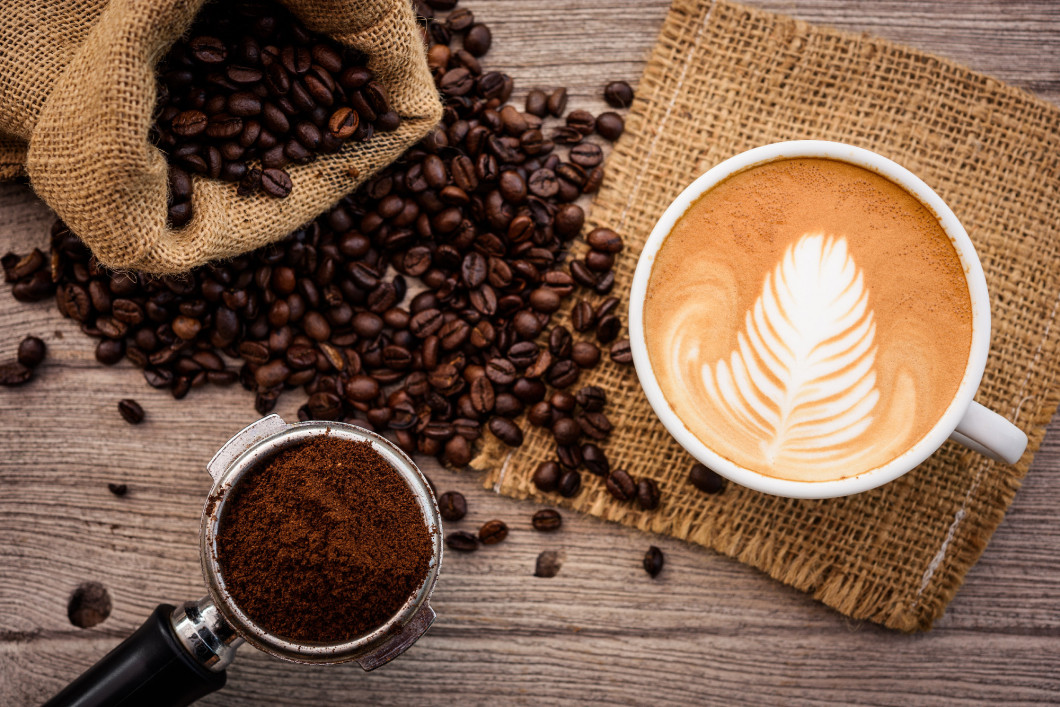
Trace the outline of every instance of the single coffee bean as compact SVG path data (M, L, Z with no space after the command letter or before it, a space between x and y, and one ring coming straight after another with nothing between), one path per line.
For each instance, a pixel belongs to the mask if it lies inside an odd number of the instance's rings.
M535 562L535 570L534 574L536 577L547 578L555 577L560 571L562 564L562 558L559 552L551 550L541 551Z
M602 137L611 141L615 141L620 137L624 130L624 121L622 117L616 113L610 111L601 114L596 118L595 129Z
M475 57L480 57L484 55L489 51L492 40L491 33L488 27L483 24L475 24L468 29L463 41L463 48Z
M579 472L573 469L569 469L562 474L559 479L557 485L557 490L562 496L570 498L577 495L581 487L581 476Z
M17 359L19 363L29 368L34 368L40 364L44 359L46 354L46 345L40 338L33 336L28 336L20 342L17 352Z
M125 340L101 339L96 347L95 354L96 359L102 364L109 366L118 363L126 354ZM143 362L146 363L146 357Z
M539 464L533 475L532 480L535 486L541 491L546 493L556 490L561 474L560 466L555 462L549 461Z
M570 356L573 348L573 341L569 330L562 326L557 326L552 329L549 338L549 349L553 356L559 358L565 358Z
M582 465L583 460L581 454L581 448L575 445L568 446L557 446L556 451L557 459L562 466L568 469L575 469Z
M478 538L469 531L455 531L446 536L446 546L450 549L459 552L472 552L478 549Z
M530 114L538 117L543 118L548 114L548 96L542 90L534 89L527 94L525 105L525 111Z
M569 417L562 417L554 422L552 426L552 433L556 441L557 445L570 445L575 443L581 435L581 428L575 420Z
M572 147L569 154L570 161L582 167L589 168L595 167L603 161L603 153L601 148L595 143L584 142Z
M620 236L612 230L607 228L600 227L592 230L586 237L586 241L591 248L606 253L616 254L622 251L624 245Z
M439 512L443 519L449 521L457 521L463 518L467 512L467 503L465 498L461 493L454 491L450 491L444 493L438 497Z
M609 460L603 451L595 443L587 443L581 446L581 454L582 462L588 471L596 476L607 477L610 471Z
M566 118L566 123L568 127L577 131L583 136L588 135L594 130L596 123L596 119L587 111L579 109L570 112Z
M553 116L558 118L562 116L566 109L567 101L567 93L566 89L561 87L554 90L549 96L547 100L547 108L549 113Z
M727 483L724 477L721 476L701 463L695 463L691 468L689 472L688 479L691 484L701 491L708 494L718 494L725 490Z
M571 324L576 331L581 332L589 331L595 325L595 313L591 305L586 300L579 300L571 311Z
M270 196L277 198L286 198L290 193L293 188L293 184L287 172L281 169L275 168L264 169L261 178L262 189Z
M483 545L492 545L500 543L508 536L509 530L507 525L502 521L496 519L488 521L481 526L478 533L478 537Z
M32 377L33 373L32 369L16 361L0 364L0 386L9 387L19 386L29 381Z
M127 422L131 424L139 424L143 421L145 414L141 405L134 400L130 399L121 399L118 404L118 410L122 418Z
M562 525L562 517L555 509L543 509L536 512L532 518L532 524L535 529L542 532L553 532L558 530Z
M664 556L661 550L655 546L650 546L643 559L643 566L646 572L654 579L663 569L664 561Z
M610 350L610 357L612 361L618 364L624 365L632 363L633 359L630 342L628 339L620 339L613 343Z
M111 482L107 484L108 490L114 495L119 497L123 497L127 494L128 488L126 484L122 483L115 483Z
M575 419L581 427L583 433L592 438L597 440L606 438L612 430L612 426L605 414L601 412L582 412L577 415Z
M632 103L634 96L633 90L629 84L624 81L614 81L608 83L604 89L604 97L606 102L611 106L617 108L628 108Z
M615 469L607 476L606 483L606 488L612 496L618 500L623 502L631 500L636 494L636 485L632 478L624 469Z
M530 424L537 427L551 426L553 420L552 411L552 407L547 401L541 401L531 406L527 413L527 419Z
M606 344L612 342L617 336L621 328L621 322L615 315L607 315L597 322L596 331L596 337L601 343Z
M560 388L566 388L576 383L580 375L580 371L578 366L573 360L560 360L554 364L547 374L548 381L553 387Z
M660 492L658 486L654 480L646 478L642 478L637 482L636 489L636 500L641 509L646 510L653 510L658 507L660 500Z
M505 444L511 447L518 447L522 445L523 441L523 434L520 428L512 421L504 417L494 417L489 421L488 426L491 432L501 441Z
M599 361L600 357L600 349L595 345L590 342L584 342L580 341L573 344L572 349L572 359L579 367L584 369L595 367Z

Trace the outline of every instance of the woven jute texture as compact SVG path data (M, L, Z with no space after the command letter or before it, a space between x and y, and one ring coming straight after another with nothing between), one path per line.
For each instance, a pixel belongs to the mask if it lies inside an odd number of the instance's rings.
M820 501L781 499L731 485L719 496L703 496L685 481L692 461L658 422L640 389L634 370L607 362L577 383L603 386L609 397L607 411L615 429L604 447L613 465L658 482L664 495L660 509L650 513L613 501L598 478L583 472L583 490L573 500L547 499L603 518L702 544L756 567L848 615L907 631L928 629L942 613L1001 520L1027 469L1058 403L1060 275L1060 241L1055 214L1060 213L1060 111L1039 99L945 60L874 38L842 33L730 3L675 0L638 88L625 133L607 163L607 179L592 208L591 225L608 225L624 235L627 248L618 261L615 292L625 297L643 241L672 199L699 174L728 157L755 146L783 140L815 138L847 142L879 152L912 170L938 191L964 223L981 258L990 288L993 320L992 350L977 400L1016 423L1030 435L1029 450L1017 466L993 463L950 442L917 469L880 489L852 497ZM542 498L529 480L538 463L553 457L551 439L534 429L514 454L491 439L474 465L491 469L486 483L511 496Z
M290 169L294 189L287 199L236 196L236 184L194 178L194 217L186 227L175 231L166 226L168 181L165 157L147 141L156 99L155 66L175 40L188 29L204 0L0 0L0 179L28 175L35 191L87 244L104 265L160 273L179 273L214 259L237 255L281 238L325 210L427 133L441 118L441 105L426 63L424 44L408 0L287 0L283 3L310 29L363 52L403 121L397 131L377 134L365 144L347 143L340 152Z

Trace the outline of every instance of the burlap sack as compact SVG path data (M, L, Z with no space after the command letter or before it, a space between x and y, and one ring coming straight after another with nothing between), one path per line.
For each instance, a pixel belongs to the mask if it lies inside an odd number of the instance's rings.
M1054 106L948 61L875 38L837 32L727 2L676 0L663 26L622 137L606 165L607 176L590 214L591 225L608 225L623 234L627 248L617 262L615 293L625 298L643 241L672 199L699 174L728 157L752 147L781 140L815 138L847 142L879 152L916 172L943 197L963 222L981 258L990 289L993 321L992 350L977 400L1016 423L1031 437L1028 451L1017 466L994 463L950 442L915 471L877 490L852 497L821 501L781 499L730 485L722 495L704 496L686 483L691 459L661 426L644 397L633 369L606 362L578 383L602 385L609 397L608 414L616 429L604 447L613 465L660 483L664 501L656 512L614 502L598 478L583 472L583 491L573 499L547 499L600 517L705 545L756 567L855 618L865 618L902 630L926 629L941 614L1002 519L1060 401L1060 243L1055 215L1060 212L1060 111ZM538 463L553 456L551 437L531 429L523 446L512 453L494 440L475 463L491 470L486 483L509 496L542 498L529 480Z
M179 231L167 227L167 166L164 156L147 141L156 97L155 66L175 40L188 29L204 0L4 0L0 8L0 179L27 174L35 191L90 247L102 264L157 273L178 273L214 259L237 255L282 237L328 208L428 132L441 118L441 105L426 63L424 47L408 0L287 0L284 4L310 28L363 52L403 121L397 131L377 134L367 143L345 145L338 154L321 156L311 164L289 168L295 188L287 199L236 196L236 184L196 177L193 198L195 217Z

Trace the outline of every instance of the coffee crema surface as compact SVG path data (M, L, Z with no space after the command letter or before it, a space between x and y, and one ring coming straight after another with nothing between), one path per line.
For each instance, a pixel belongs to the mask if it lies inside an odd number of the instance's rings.
M964 375L972 339L972 306L961 260L934 213L901 187L874 172L841 161L819 158L791 158L756 166L725 179L694 202L677 222L657 254L649 280L643 318L648 356L665 398L688 429L709 448L738 465L771 477L801 481L824 481L851 477L882 466L906 451L931 430L951 403Z

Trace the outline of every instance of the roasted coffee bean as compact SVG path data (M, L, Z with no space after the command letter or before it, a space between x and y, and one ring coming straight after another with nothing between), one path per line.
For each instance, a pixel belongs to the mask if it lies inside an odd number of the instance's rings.
M581 428L577 422L569 417L562 417L555 421L552 426L552 433L555 439L557 445L570 445L575 443L581 435Z
M514 382L517 376L517 370L515 365L507 359L494 357L488 360L485 367L486 375L490 381L499 385L509 385Z
M557 388L566 388L576 383L580 375L580 371L576 363L571 360L560 360L555 363L549 371L547 377L550 384Z
M583 461L581 454L581 448L574 445L568 446L558 446L556 449L557 459L562 466L568 469L575 469L582 465Z
M95 357L101 364L109 366L118 363L126 354L126 349L124 340L103 339L96 345ZM135 364L142 368L144 366L134 361ZM146 364L146 358L141 362Z
M141 405L134 400L130 399L121 399L118 404L118 410L122 418L130 424L139 424L144 420L145 414Z
M624 502L633 499L636 494L636 484L627 472L622 469L615 469L606 477L606 488L613 497L620 501Z
M126 495L128 491L127 485L123 483L120 484L111 482L106 485L108 489L114 496L122 497Z
M488 521L481 526L478 532L478 538L483 545L492 545L500 543L508 536L509 530L507 525L502 521L496 519Z
M467 512L467 503L465 498L461 493L454 491L450 491L442 494L438 499L439 513L444 520L451 521L457 521L463 518Z
M595 289L599 281L596 275L580 260L572 260L569 265L570 273L575 282L584 287Z
M595 475L603 477L607 477L610 471L610 466L608 458L602 450L595 443L587 443L581 446L581 460L586 469Z
M590 342L585 342L581 341L573 343L571 356L573 361L580 367L584 369L595 367L600 359L600 349L595 345Z
M492 383L487 376L482 375L473 381L470 387L470 392L471 404L476 411L481 414L487 414L493 410L495 403L495 395Z
M546 106L550 114L555 117L562 117L566 109L567 101L567 93L566 89L561 87L554 90L547 99Z
M542 532L553 532L559 530L562 525L562 517L555 509L543 509L536 512L532 518L532 524L535 529Z
M586 300L579 300L571 311L571 323L576 332L586 332L592 329L596 322L595 313L592 306Z
M614 254L621 252L623 248L623 242L620 236L611 229L600 227L592 230L586 237L586 241L591 248L602 252Z
M525 105L525 111L530 114L544 119L548 112L548 97L542 90L534 89L527 94Z
M627 82L623 81L614 81L608 83L604 89L604 97L606 102L611 106L617 108L628 108L632 103L634 96L633 90Z
M589 270L600 273L610 271L614 263L614 255L595 250L591 250L585 255L584 259L586 266Z
M701 463L697 463L692 465L689 472L688 479L691 484L701 491L708 494L718 494L725 490L727 483L724 477L721 476Z
M660 492L658 486L654 480L645 478L641 478L637 483L636 488L636 499L640 508L644 510L653 510L658 507L660 500Z
M566 123L568 127L577 131L583 136L591 134L595 127L596 121L592 114L584 110L579 109L570 112L566 118Z
M513 447L518 447L522 445L523 441L523 434L521 430L515 423L508 419L503 417L494 417L489 421L488 426L491 432L501 441L508 446Z
M17 354L17 359L19 363L28 368L35 368L44 360L46 353L46 345L40 338L32 336L28 336L21 341L18 347Z
M536 577L547 578L555 577L559 572L562 566L562 557L560 552L552 550L545 550L540 553L535 562L535 569L534 574Z
M492 40L491 33L488 27L483 24L475 24L469 28L464 38L463 43L464 49L474 56L479 57L483 56L489 51Z
M524 341L513 344L508 351L508 359L516 368L523 369L527 368L536 361L539 351L539 347L534 343L530 341Z
M643 559L643 566L646 572L654 579L662 570L664 565L664 556L661 550L655 546L650 546Z
M612 425L605 414L601 412L582 412L576 416L576 420L581 427L583 433L592 438L597 440L606 438L610 433L612 429Z
M527 413L527 419L530 424L537 427L551 426L553 419L552 408L549 402L541 401L531 406Z
M587 412L599 412L607 403L607 394L599 386L586 386L575 393L575 401Z
M287 172L281 169L273 168L263 169L261 180L262 189L270 196L277 198L285 198L289 195L293 188L293 184Z
M19 386L29 381L32 377L33 373L32 369L16 361L0 364L0 386L9 387Z
M603 161L603 153L600 147L594 143L584 142L571 147L569 155L571 162L585 168L591 168L596 166Z
M450 549L459 552L471 552L477 550L479 545L478 538L473 534L467 531L455 531L446 536L446 546Z
M570 356L573 348L573 341L569 330L562 326L556 326L551 330L549 338L549 349L553 356L559 358L566 358Z
M622 117L616 113L612 112L605 112L596 117L595 130L603 137L611 141L617 140L624 131L624 121Z
M581 488L581 476L579 472L570 468L562 474L557 483L557 491L563 496L569 498L575 496Z
M630 342L628 339L621 339L613 343L611 347L610 354L611 360L618 364L624 365L632 363L633 359Z
M560 466L555 462L550 461L539 464L533 475L532 480L535 486L541 491L547 493L556 490L561 474Z
M617 336L621 328L621 322L615 315L607 315L597 322L596 329L596 336L599 341L604 344L612 342Z

